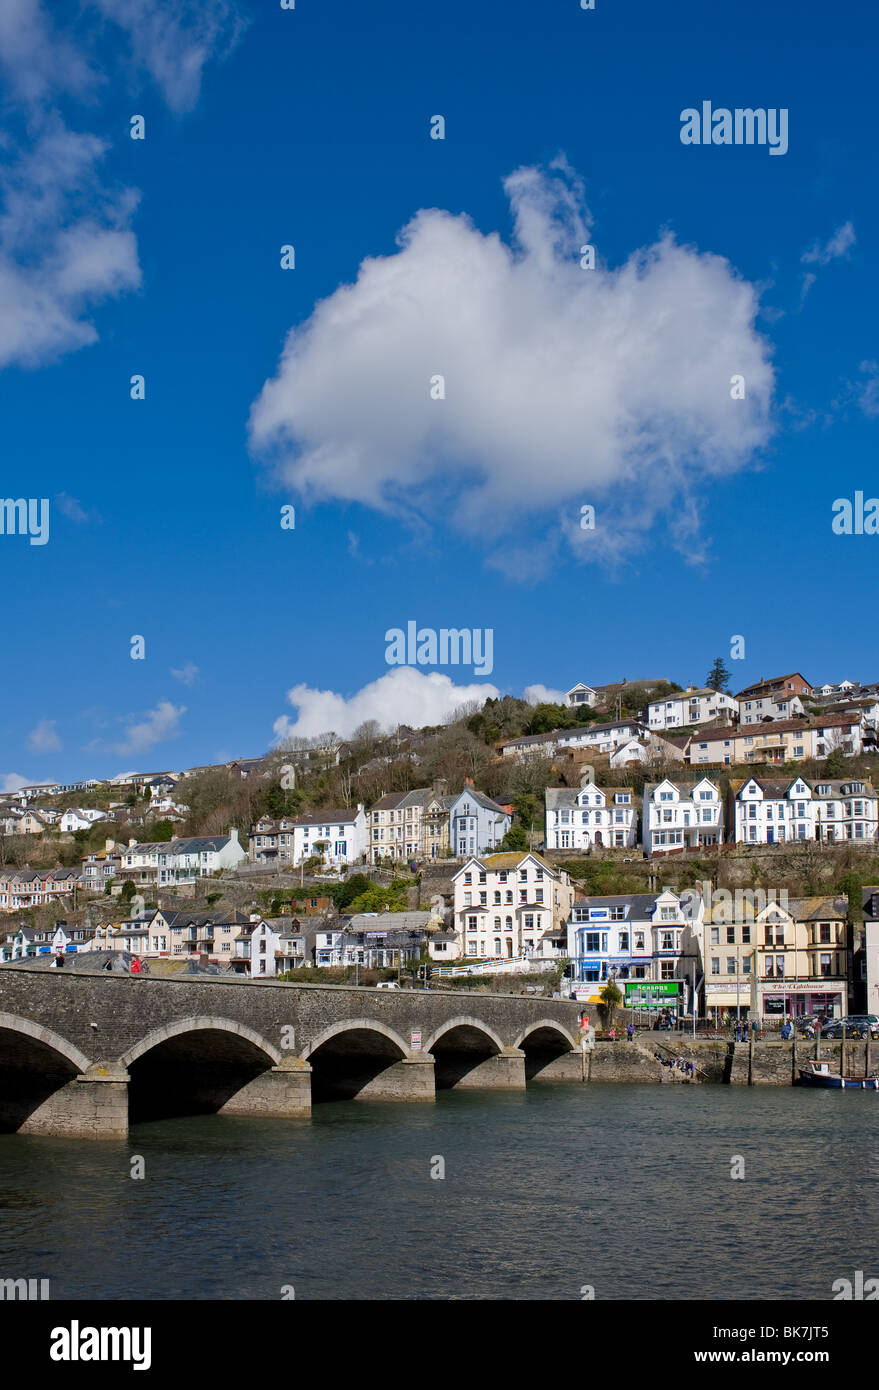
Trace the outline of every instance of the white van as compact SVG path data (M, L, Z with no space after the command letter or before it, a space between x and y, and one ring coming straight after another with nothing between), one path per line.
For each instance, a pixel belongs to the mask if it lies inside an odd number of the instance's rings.
M379 990L399 990L400 988L399 984L395 981L382 981L375 986Z

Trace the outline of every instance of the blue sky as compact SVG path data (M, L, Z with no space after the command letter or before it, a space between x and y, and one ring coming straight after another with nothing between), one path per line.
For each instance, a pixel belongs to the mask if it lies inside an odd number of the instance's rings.
M406 625L494 629L494 670L484 683L506 692L655 675L701 683L715 655L726 657L734 689L779 670L800 669L808 680L879 679L870 644L877 537L833 534L832 501L875 490L879 407L873 146L877 18L867 3L702 9L698 32L680 7L637 0L601 0L587 13L574 0L316 3L95 0L84 5L17 0L0 24L4 135L0 172L0 409L5 439L4 497L51 498L50 543L0 535L10 656L0 726L0 778L61 779L259 754L286 732L348 731L361 717L434 723L479 681L463 666L388 677L385 630ZM680 112L708 100L716 107L787 108L790 148L682 145ZM578 267L581 228L600 262L594 273ZM446 400L429 402L430 372L446 375ZM745 371L746 401L729 401L729 378ZM581 504L596 506L595 534L579 531ZM432 209L403 247L397 237L421 209ZM146 117L146 140L128 138L131 114ZM128 398L132 374L145 375L146 400ZM729 661L732 635L745 636L747 659ZM280 270L280 247L295 245L296 270ZM296 505L295 530L280 529L282 504ZM430 117L445 116L445 140L429 139ZM145 637L146 659L130 659L132 635Z

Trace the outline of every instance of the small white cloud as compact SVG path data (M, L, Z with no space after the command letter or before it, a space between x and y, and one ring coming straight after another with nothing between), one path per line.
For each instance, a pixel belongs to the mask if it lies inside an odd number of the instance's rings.
M187 661L182 668L171 668L170 672L173 677L189 687L195 682L199 673L199 667L190 661Z
M44 753L60 750L62 746L61 741L56 732L57 722L52 720L42 719L30 732L27 737L27 747L35 752Z
M35 784L33 779L24 777L18 774L10 773L12 774L0 774L0 791L5 792L14 792L25 786L31 786Z
M833 260L846 255L856 242L856 235L851 221L845 221L823 245L817 240L801 255L801 261L806 264L815 263L823 266L829 264Z
M116 754L121 755L144 752L156 744L164 742L178 736L180 732L179 722L187 707L175 707L170 701L161 700L155 708L149 711L141 721L129 725L124 740L114 745L113 750Z
M331 729L345 739L365 720L376 720L383 730L390 731L402 723L415 727L441 724L458 705L475 700L481 702L499 696L498 688L484 682L456 686L447 675L437 672L424 673L413 667L396 667L348 697L329 691L322 691L303 684L295 686L288 692L287 699L298 711L295 720L284 714L274 722L275 745L281 744L290 737L311 737Z
M523 697L529 704L536 705L541 703L566 704L566 692L550 688L538 683L527 686L523 692Z

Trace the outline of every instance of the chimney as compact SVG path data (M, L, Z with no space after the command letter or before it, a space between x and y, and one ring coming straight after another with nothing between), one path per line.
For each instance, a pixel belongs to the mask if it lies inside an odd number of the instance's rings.
M129 839L129 847L136 845L137 841L137 840L133 837Z
M465 786L474 787L474 782L472 778L465 778L464 781Z
M239 842L238 837L238 828L232 825L229 829L229 836L233 843L237 844Z
M444 796L447 792L448 782L447 778L441 777L436 777L433 782L433 791L436 796Z
M105 852L111 852L114 847L114 843L115 843L113 839L105 839Z

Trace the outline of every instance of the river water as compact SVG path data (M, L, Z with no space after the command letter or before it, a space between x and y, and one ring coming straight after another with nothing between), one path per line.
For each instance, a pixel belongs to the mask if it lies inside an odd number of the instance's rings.
M212 1116L156 1122L133 1128L127 1145L0 1135L0 1277L50 1278L52 1299L280 1299L292 1287L296 1299L453 1299L572 1300L590 1285L596 1299L831 1299L834 1279L879 1275L876 1258L879 1100L873 1093L719 1086L546 1084L518 1093L441 1092L435 1104L344 1102L316 1106L311 1122ZM145 1178L130 1177L133 1155L144 1159Z

